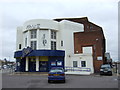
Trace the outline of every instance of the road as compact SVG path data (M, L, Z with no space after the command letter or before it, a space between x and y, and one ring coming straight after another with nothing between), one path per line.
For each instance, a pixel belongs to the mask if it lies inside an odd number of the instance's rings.
M66 75L66 83L48 83L47 80L47 75L41 75L37 74L29 75L25 75L21 74L23 75L15 74L16 75L10 74L3 74L2 77L2 87L5 88L118 88L118 77L114 75L115 76L108 76L92 75L87 76L73 75Z

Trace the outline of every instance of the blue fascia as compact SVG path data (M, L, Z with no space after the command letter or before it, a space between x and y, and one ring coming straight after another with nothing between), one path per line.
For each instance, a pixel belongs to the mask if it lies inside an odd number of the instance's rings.
M65 55L65 51L63 50L33 50L32 52L27 55L28 56L60 56L64 57ZM22 57L22 51L16 51L14 54L14 58L21 57Z

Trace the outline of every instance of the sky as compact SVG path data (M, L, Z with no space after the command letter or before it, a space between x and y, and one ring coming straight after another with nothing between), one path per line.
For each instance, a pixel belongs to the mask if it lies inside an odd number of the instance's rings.
M18 0L1 0L0 3L0 41L1 39L0 46L0 59L2 59L6 58L7 60L14 61L14 53L16 49L16 29L18 26L22 26L25 21L32 19L53 19L58 18L73 17L75 18L88 17L89 21L90 21L102 27L106 40L106 52L109 52L113 61L117 61L118 59L118 1L120 0Z

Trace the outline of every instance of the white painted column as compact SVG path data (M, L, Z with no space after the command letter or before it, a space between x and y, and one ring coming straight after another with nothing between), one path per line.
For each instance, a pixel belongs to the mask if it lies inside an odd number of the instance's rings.
M37 29L37 49L41 48L39 46L40 41L39 38L39 29Z
M36 57L36 71L39 71L39 57Z
M27 42L27 46L31 47L30 46L30 42L31 34L29 30L28 31L28 35L27 39L28 37Z
M47 40L48 45L48 49L51 49L51 30L49 28L48 33L49 37L48 35L48 42Z
M26 64L25 71L28 71L28 57L26 57Z

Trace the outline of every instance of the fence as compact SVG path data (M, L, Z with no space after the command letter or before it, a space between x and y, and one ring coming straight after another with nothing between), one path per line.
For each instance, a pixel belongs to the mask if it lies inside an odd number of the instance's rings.
M89 68L77 67L65 67L65 73L68 74L84 74L88 75L91 74L91 69Z
M15 69L13 68L7 68L3 69L3 67L0 71L0 73L14 73L15 71Z

